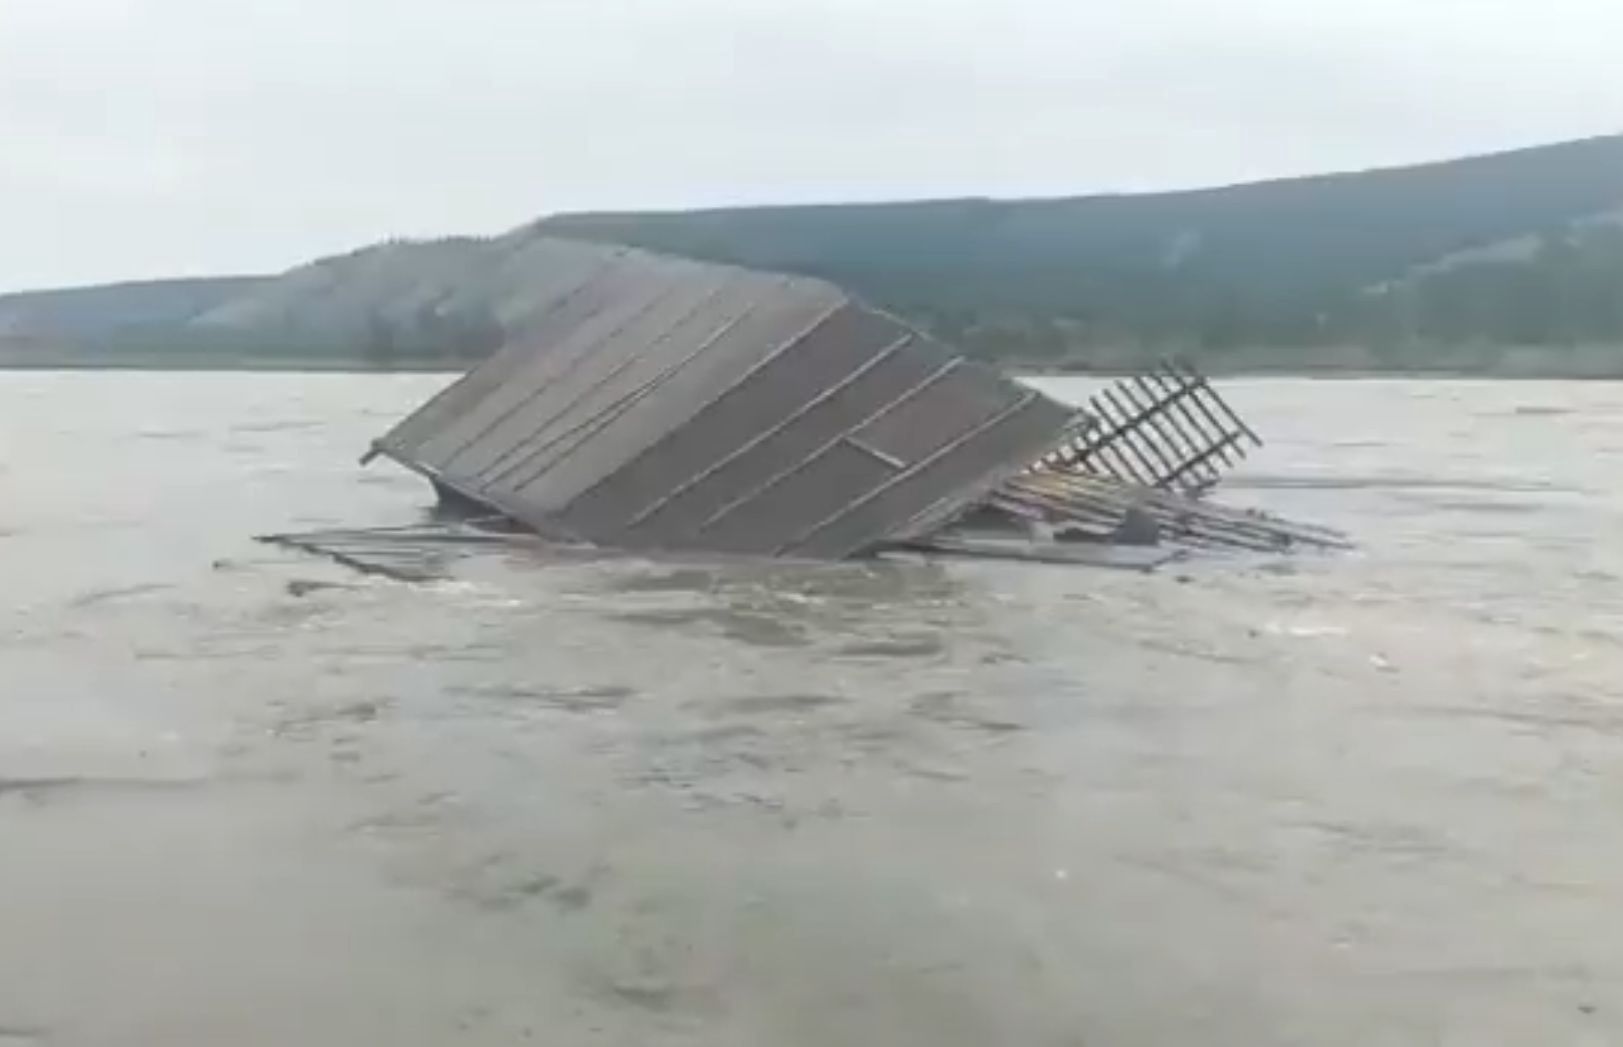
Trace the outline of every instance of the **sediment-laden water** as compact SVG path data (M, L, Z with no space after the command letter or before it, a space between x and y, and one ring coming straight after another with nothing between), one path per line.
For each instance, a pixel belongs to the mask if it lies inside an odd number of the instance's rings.
M1224 496L1347 529L1363 544L1353 556L1195 561L1151 577L1009 564L782 566L597 561L472 563L447 583L408 587L252 543L254 533L414 521L431 499L412 476L354 465L368 441L445 379L338 376L0 373L0 1045L439 1044L930 1045L1600 1044L1623 1038L1623 385L1543 383L1235 381L1225 389L1269 442Z

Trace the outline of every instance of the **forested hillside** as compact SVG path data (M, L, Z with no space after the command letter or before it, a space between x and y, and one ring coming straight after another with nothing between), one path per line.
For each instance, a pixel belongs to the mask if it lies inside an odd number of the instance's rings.
M1623 136L1431 165L1180 193L1035 201L974 200L887 205L774 208L686 213L561 216L540 226L555 234L636 244L681 254L825 276L990 355L1068 362L1132 361L1172 349L1223 360L1282 366L1424 366L1432 360L1493 359L1494 349L1623 342Z
M1445 370L1489 373L1623 376L1623 137L1608 137L1431 165L1175 193L1015 201L974 200L551 217L497 238L391 243L316 262L275 277L171 282L0 296L0 364L121 363L191 366L462 366L490 351L526 320L530 289L547 278L547 240L556 237L621 243L705 259L824 277L1011 367L1130 368L1170 352L1188 353L1213 370Z

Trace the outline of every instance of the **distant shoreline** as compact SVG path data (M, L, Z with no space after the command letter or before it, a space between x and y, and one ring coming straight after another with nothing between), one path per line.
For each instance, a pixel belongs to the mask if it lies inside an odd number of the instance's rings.
M367 375L461 375L473 366L473 362L428 361L383 367L356 360L339 360L252 358L204 361L172 358L126 359L91 359L66 357L58 359L13 360L0 359L0 372L86 372L90 371L180 373L289 373ZM1228 369L1201 364L1202 371L1215 379L1260 379L1366 381L1385 380L1578 381L1623 381L1623 349L1618 370L1613 373L1585 373L1555 369L1510 373L1496 369L1438 368L1349 369L1261 367ZM1132 369L1022 366L1017 360L1004 364L988 361L1006 373L1026 378L1082 378L1115 379L1143 372Z
M303 359L252 359L216 361L178 360L91 360L70 358L53 360L0 360L0 372L74 372L97 371L197 373L222 373L397 374L462 374L471 367L471 363L428 362L418 365L379 367L359 361L343 360L332 361Z
M1614 373L1596 373L1541 371L1511 373L1489 369L1443 368L1402 368L1384 369L1350 368L1342 370L1322 368L1234 368L1211 367L1197 364L1202 373L1213 379L1268 379L1366 381L1389 379L1417 380L1544 381L1581 381L1612 382L1623 381L1623 365ZM1051 369L1014 367L1003 370L1029 378L1091 378L1110 379L1128 377L1145 372L1119 369Z

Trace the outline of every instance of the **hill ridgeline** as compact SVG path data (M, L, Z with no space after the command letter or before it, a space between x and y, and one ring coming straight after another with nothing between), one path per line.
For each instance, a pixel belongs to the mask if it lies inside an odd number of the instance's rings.
M544 281L549 237L619 243L708 260L822 277L1007 367L1120 371L1178 352L1215 371L1442 371L1490 374L1623 377L1623 135L1435 164L1185 192L1022 201L970 200L555 216L497 238L388 243L272 276L161 282L0 296L0 366L460 367L486 354L529 319L526 290Z

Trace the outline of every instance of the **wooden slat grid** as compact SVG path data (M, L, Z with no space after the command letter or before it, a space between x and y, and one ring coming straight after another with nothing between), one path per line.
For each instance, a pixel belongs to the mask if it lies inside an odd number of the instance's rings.
M1352 547L1346 535L1328 528L1290 521L1259 511L1228 508L1170 491L1125 485L1112 478L1052 471L1026 474L1006 482L993 495L990 503L1017 518L1062 525L1097 541L1110 541L1129 511L1141 513L1155 523L1163 544L1198 550L1233 550L1273 552L1302 548L1343 549Z
M1217 484L1223 474L1263 442L1198 371L1182 360L1169 360L1149 373L1124 379L1090 399L1088 407L1095 424L1071 437L1036 464L1034 471L1100 476L1136 486L1200 497Z

